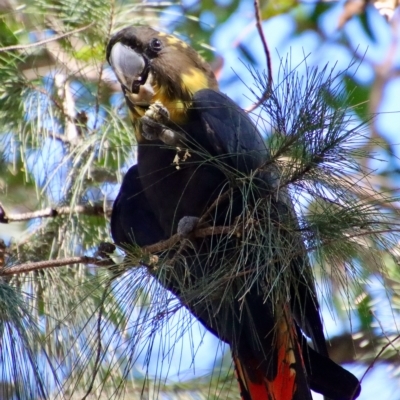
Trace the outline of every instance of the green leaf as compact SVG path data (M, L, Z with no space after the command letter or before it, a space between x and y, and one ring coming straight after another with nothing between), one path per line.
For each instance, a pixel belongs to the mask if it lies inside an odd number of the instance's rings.
M365 121L369 119L369 101L370 97L371 87L363 85L357 83L352 76L348 75L344 77L344 82L348 97L348 104L353 110L361 120Z
M324 13L332 8L336 4L328 2L320 1L316 3L316 5L313 12L312 13L309 17L310 20L316 24L318 23L319 19Z
M261 1L260 4L261 12L261 16L262 20L266 20L272 17L289 12L298 5L298 0L281 0L279 1Z
M361 325L361 330L364 330L369 331L374 320L373 314L371 308L371 300L372 300L370 296L367 292L363 292L359 294L358 299L360 299L356 304L356 308L359 318Z
M315 7L311 14L304 9L304 7L298 7L296 10L295 16L297 24L297 32L303 32L310 29L318 32L318 26L320 17L327 11L331 9L334 5L332 3L324 2L317 2Z
M18 40L17 38L9 27L4 20L0 17L0 47L4 47L18 44Z

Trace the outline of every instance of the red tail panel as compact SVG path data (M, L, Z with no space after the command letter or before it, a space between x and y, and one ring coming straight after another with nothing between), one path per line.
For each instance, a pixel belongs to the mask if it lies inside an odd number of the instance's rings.
M282 318L275 332L276 336L277 360L278 364L276 378L270 382L265 376L263 371L259 368L260 360L251 359L246 355L234 356L234 361L242 398L244 400L293 400L296 392L296 371L295 366L297 362L303 363L303 360L296 360L295 354L299 354L299 352L295 352L293 346L298 346L296 335L288 326L285 318ZM272 354L268 350L265 354Z

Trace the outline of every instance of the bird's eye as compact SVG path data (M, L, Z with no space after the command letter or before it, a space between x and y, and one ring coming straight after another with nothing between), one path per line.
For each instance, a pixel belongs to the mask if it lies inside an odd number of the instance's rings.
M153 38L150 43L149 46L149 50L154 53L158 53L162 48L162 43L159 39L155 38Z

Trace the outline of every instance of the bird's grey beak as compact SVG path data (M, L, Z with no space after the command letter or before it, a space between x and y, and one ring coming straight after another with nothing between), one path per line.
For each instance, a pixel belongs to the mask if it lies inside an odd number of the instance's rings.
M112 48L109 58L109 62L124 90L126 90L132 93L138 93L141 85L142 85L146 82L148 73L148 66L144 57L136 52L135 50L117 41Z

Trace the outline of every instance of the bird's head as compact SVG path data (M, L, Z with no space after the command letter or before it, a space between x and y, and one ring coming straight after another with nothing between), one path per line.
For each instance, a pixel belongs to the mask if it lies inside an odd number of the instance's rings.
M148 27L129 27L118 32L111 39L107 47L107 59L114 71L124 92L131 116L133 120L142 117L150 105L157 101L161 102L169 111L171 121L179 124L185 121L185 113L190 104L194 93L204 88L218 89L218 85L210 66L203 58L186 43L171 35L159 32Z

